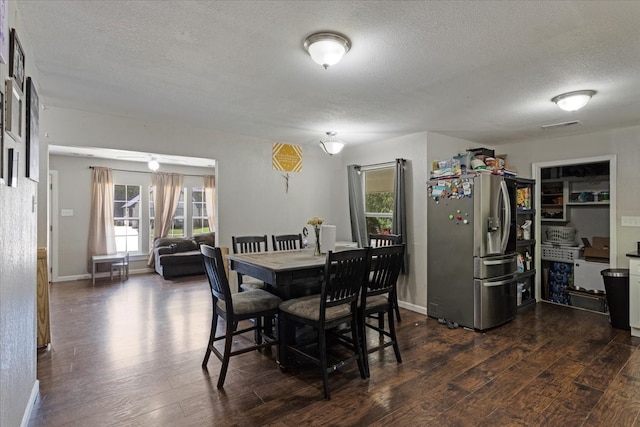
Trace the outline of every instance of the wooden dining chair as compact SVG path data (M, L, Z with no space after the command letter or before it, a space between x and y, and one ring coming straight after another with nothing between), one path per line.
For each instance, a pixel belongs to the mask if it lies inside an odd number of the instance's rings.
M278 311L278 307L282 300L278 297L262 289L247 290L240 293L232 294L230 290L222 256L221 249L204 244L199 247L203 256L203 261L211 292L213 307L210 335L202 365L203 369L207 370L207 365L212 351L222 363L217 384L217 388L223 388L229 363L231 357L251 351L271 346L278 343L276 338L265 333L263 326L267 320L274 318ZM255 331L254 344L232 351L234 337L251 331ZM225 334L221 336L216 336L219 316L226 322ZM240 321L254 319L252 326L238 329ZM224 348L222 352L213 345L219 340L224 340Z
M368 355L392 345L398 363L402 362L396 333L394 319L394 307L393 303L397 280L402 267L405 245L401 245L382 246L370 249L370 272L369 279L360 296L359 311L358 318L367 378L370 374ZM369 348L367 336L367 328L378 332L377 345ZM387 318L387 328L385 328L385 314ZM377 323L373 323L377 319Z
M234 254L252 253L261 252L268 252L268 242L267 235L260 236L256 235L257 236L232 236L232 249ZM240 273L237 273L238 281L238 291L241 291L255 289L262 289L265 287L264 282L249 276L245 276Z
M298 234L276 235L272 235L272 242L274 251L302 249L303 242L302 238L302 234Z
M287 323L292 322L313 328L317 333L317 340L286 345L286 350L294 356L305 361L309 361L320 367L322 374L324 394L325 399L330 400L328 374L351 362L357 362L361 377L366 378L365 363L359 336L357 304L359 293L366 282L369 272L369 248L327 253L324 270L324 278L320 295L314 295L288 300L280 304L279 336L283 337L286 332ZM336 343L346 347L347 351L343 351L329 363L329 351L327 344L327 335L333 336ZM350 332L349 334L340 333L338 325L346 325Z
M373 248L384 246L394 245L398 244L402 244L402 236L398 234L369 234L369 246ZM401 319L397 297L397 292L394 296L394 309L396 316L397 321L401 321Z

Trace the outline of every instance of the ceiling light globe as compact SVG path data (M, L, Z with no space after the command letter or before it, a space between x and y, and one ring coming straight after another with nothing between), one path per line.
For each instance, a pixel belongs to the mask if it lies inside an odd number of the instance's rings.
M320 142L320 146L326 154L332 155L337 154L343 149L344 145L344 143L337 141L322 141L324 142Z
M325 40L323 41L319 41L314 43L309 46L309 53L313 61L321 65L326 69L330 66L334 65L340 61L346 52L346 50L344 46L332 40Z
M313 61L321 65L326 69L330 66L334 65L339 62L350 48L350 41L345 37L336 33L323 32L314 34L308 37L304 43L304 47L311 57Z
M596 92L592 90L585 90L583 91L579 91L571 92L559 95L553 98L552 101L558 105L558 107L566 111L576 111L584 107L588 103L591 98Z
M148 162L148 168L153 171L155 171L159 169L159 162L154 159L153 159Z
M343 149L345 144L341 141L334 139L337 133L332 131L326 132L328 136L328 140L321 140L319 145L326 154L331 155L337 154Z

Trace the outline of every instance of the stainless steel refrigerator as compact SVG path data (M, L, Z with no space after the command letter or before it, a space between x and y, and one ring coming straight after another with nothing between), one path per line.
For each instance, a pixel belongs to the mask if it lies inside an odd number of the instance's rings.
M447 179L430 180L428 184L427 232L428 238L427 312L429 316L477 330L492 328L513 319L517 311L517 271L515 203L516 195L515 181L496 175L482 173L478 175L471 175Z

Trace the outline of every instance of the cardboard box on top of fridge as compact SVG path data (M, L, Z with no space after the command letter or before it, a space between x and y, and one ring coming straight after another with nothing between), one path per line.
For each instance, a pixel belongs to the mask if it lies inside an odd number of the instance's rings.
M584 256L586 260L608 262L609 260L609 243L610 245L609 237L593 237L592 240L591 246L585 246L584 251Z

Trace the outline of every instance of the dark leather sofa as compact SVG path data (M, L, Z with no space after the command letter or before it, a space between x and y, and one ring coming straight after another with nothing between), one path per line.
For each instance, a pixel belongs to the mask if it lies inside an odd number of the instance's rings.
M166 279L187 275L204 274L202 255L200 251L200 245L205 244L215 246L215 232L181 238L158 238L154 243L155 271Z

